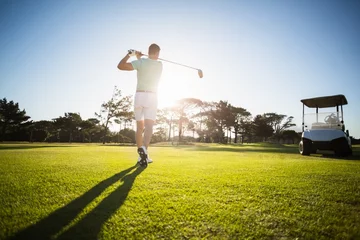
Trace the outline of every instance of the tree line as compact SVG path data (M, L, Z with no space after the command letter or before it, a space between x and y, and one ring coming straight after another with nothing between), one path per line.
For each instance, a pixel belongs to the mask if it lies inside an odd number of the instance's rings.
M266 113L253 116L245 108L232 105L228 101L208 102L193 98L185 98L178 101L174 106L158 110L158 116L152 142L174 141L178 142L195 141L201 142L228 143L260 142L265 141L286 141L292 144L300 138L299 134L289 128L295 126L292 116L274 113ZM133 109L133 96L122 96L121 90L115 87L113 95L110 99L102 104L99 112L95 112L93 118L82 119L79 113L68 112L61 116L49 120L33 121L25 110L19 110L19 104L4 98L0 100L0 141L60 142L102 142L103 144L111 142L118 143L135 143L135 132L132 128L134 116ZM121 131L111 131L109 125L119 124Z

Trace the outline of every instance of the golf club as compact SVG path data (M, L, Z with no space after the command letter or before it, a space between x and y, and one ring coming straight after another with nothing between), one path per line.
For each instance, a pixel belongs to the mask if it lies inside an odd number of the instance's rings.
M203 73L201 69L196 68L189 66L179 63L178 63L168 60L160 58L158 58L159 60L167 62L181 66L196 70L198 71L198 74L199 78L203 78ZM136 52L136 50L131 49L127 51L129 52L128 53L130 54ZM143 54L141 55L145 56L147 56L149 55Z

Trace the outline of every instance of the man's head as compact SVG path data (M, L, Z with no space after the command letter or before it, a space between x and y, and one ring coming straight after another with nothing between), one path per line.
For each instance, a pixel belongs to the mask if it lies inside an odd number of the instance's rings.
M149 46L148 54L150 58L153 58L158 59L160 51L160 47L156 44L154 43Z

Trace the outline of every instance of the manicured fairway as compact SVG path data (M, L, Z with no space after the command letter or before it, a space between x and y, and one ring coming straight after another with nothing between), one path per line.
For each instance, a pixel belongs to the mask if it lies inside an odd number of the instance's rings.
M297 152L297 146L265 145L256 144L239 146L223 145L199 145L179 146L163 145L153 146L150 150L150 155L154 162L145 169L134 166L137 159L136 148L132 146L114 146L63 144L1 144L0 149L0 239L183 239L360 239L360 148L354 148L354 156L350 159L341 159L318 154L310 157L301 156Z

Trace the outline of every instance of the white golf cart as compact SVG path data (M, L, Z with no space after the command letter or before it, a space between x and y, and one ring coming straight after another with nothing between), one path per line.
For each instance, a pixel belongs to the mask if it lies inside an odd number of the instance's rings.
M335 95L333 96L327 96L300 100L303 104L302 133L301 140L299 144L299 152L303 155L310 155L311 153L315 153L320 150L334 151L335 155L340 156L347 156L352 155L352 148L348 129L345 133L345 127L343 117L343 105L348 104L346 97L343 95ZM316 113L305 113L305 106L316 109ZM336 112L333 109L329 110L329 108L335 108ZM320 108L323 112L318 112ZM339 106L341 111L339 113Z

